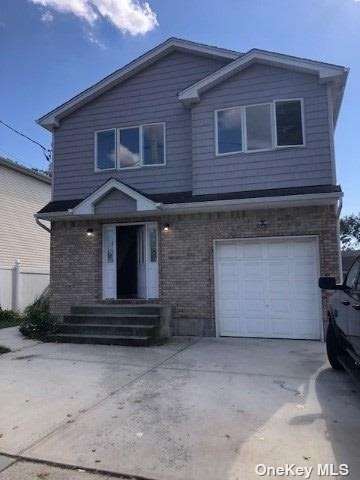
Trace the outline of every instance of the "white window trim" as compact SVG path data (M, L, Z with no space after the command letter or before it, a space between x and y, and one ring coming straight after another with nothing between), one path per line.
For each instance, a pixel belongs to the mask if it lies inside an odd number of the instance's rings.
M94 132L94 150L95 148L94 157L94 166L95 172L97 172L112 171L117 169L117 136L116 129L114 128L109 128L111 129L107 129L99 130ZM103 169L98 168L97 144L97 137L99 133L108 132L113 130L114 134L115 159L114 166L115 167Z
M267 102L222 108L214 110L215 152L217 157L236 155L242 153L249 154L262 152L273 151L280 149L293 148L303 148L306 146L305 133L304 98L291 98L289 99L276 99L271 102ZM276 119L276 102L285 102L287 101L300 101L301 109L302 135L303 143L298 145L290 145L278 146L277 142ZM264 149L248 150L247 145L246 109L250 107L262 106L265 105L270 105L270 117L272 141L272 147ZM218 112L234 109L239 109L241 113L242 146L242 150L230 152L219 153L218 144L219 133L218 130Z
M166 138L166 122L152 122L154 123L149 123L137 125L99 130L94 132L94 151L95 172L100 172L118 170L134 170L142 168L161 167L166 166L167 161ZM152 126L154 125L162 125L163 127L164 160L164 162L155 164L143 165L143 127L148 126ZM139 128L139 143L140 165L132 167L120 167L120 160L118 157L118 153L120 141L120 130ZM115 165L113 168L105 169L99 169L97 165L97 134L100 133L108 131L115 131Z

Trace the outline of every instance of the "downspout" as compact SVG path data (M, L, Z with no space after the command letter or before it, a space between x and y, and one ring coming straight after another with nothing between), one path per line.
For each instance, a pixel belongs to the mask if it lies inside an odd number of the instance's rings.
M337 210L337 217L339 218L340 216L343 204L342 198L340 198L338 203Z
M51 233L51 229L45 225L40 221L38 217L35 216L35 220L37 224L38 225L49 233Z

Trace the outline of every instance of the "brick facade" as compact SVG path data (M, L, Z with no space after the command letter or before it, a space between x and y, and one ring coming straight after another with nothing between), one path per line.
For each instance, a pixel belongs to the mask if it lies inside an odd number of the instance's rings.
M177 215L159 218L136 219L132 221L158 221L161 226L169 222L170 228L166 233L161 228L159 237L160 285L160 303L173 305L173 334L200 334L215 336L213 240L218 239L245 238L283 236L316 235L319 239L321 275L330 275L339 276L338 223L334 205L306 207ZM69 312L70 305L101 302L101 222L66 222L60 221L52 223L51 248L51 310L59 316ZM85 235L88 228L93 228L94 236L89 238ZM326 320L326 296L323 296L324 320ZM259 226L259 220L266 220L266 227ZM118 224L122 221L114 219Z

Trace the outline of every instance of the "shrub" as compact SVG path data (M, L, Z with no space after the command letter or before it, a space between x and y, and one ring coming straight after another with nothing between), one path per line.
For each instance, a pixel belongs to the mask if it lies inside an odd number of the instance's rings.
M15 326L19 324L21 319L20 314L12 310L3 310L0 306L0 329Z
M33 339L46 340L47 336L55 331L55 318L50 314L49 305L49 300L46 295L35 300L33 304L29 305L24 311L20 327L20 331L23 335Z

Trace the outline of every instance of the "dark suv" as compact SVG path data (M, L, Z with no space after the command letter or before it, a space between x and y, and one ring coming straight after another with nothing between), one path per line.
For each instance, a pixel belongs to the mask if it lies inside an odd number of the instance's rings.
M319 288L327 290L336 290L330 301L328 316L329 316L329 324L326 337L327 352L329 361L331 365L334 369L341 369L345 368L355 374L358 379L360 375L360 271L360 255L355 261L349 271L342 285L337 285L334 277L321 277L319 280Z

